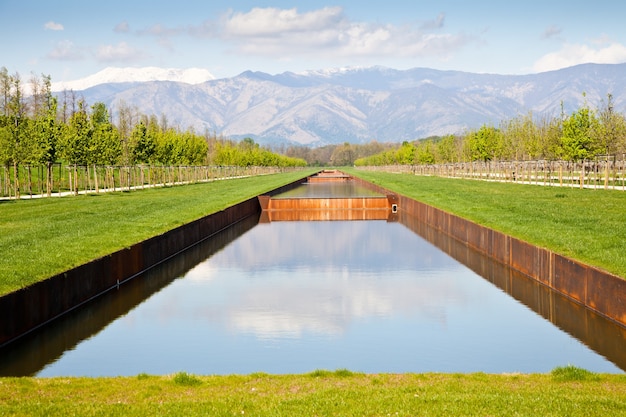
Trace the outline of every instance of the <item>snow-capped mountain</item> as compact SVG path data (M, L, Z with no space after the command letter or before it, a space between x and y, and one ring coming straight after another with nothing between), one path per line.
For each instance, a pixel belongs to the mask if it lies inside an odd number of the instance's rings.
M487 123L497 126L500 122L531 112L537 116L558 116L562 109L567 115L585 105L599 108L611 93L616 111L626 111L626 64L586 64L560 70L530 75L498 75L436 70L425 68L402 70L379 67L312 71L301 73L288 72L275 75L248 71L232 78L212 79L196 84L172 81L151 81L127 83L113 82L101 84L82 90L73 89L89 103L103 102L115 113L120 102L149 115L166 116L169 124L202 132L206 130L232 138L250 137L262 144L293 143L312 145L349 142L360 143L376 140L380 142L396 142L452 133L460 133Z
M189 84L199 84L216 78L208 70L199 68L180 69L172 68L146 67L137 68L133 67L120 68L118 67L107 67L97 73L84 78L73 81L52 83L52 91L56 92L66 90L80 91L98 85L110 83L132 83L154 81L168 81L179 82Z

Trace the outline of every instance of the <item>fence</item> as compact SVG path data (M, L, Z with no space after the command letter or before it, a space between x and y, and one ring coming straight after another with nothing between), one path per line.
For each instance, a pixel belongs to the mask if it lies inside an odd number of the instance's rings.
M250 167L232 166L155 166L149 165L127 166L96 166L64 165L56 163L48 169L44 166L21 166L16 170L11 166L4 166L0 173L0 197L13 199L43 196L77 195L83 193L95 193L117 191L126 191L154 187L162 187L211 181L221 179L272 174L294 170L298 168L248 166Z
M495 161L483 162L472 162L448 164L420 165L396 165L357 167L363 170L402 173L408 173L416 175L433 176L531 184L552 186L626 190L626 160L620 160L610 159L578 162L562 161L515 161L499 162Z

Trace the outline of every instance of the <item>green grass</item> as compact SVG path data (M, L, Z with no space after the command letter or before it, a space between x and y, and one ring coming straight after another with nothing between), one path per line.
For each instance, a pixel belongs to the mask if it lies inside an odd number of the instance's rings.
M81 415L134 416L159 415L204 416L478 416L626 416L626 376L599 374L590 379L562 379L550 374L518 374L500 375L482 374L365 374L342 371L301 375L190 376L182 372L172 376L151 376L144 374L134 377L100 378L0 378L0 415L49 416ZM192 383L180 383L181 374L186 382L191 377Z
M0 202L0 294L5 294L92 260L101 257L235 204L305 176L313 171L299 172L235 179L183 186L104 194L5 201Z
M403 174L377 173L355 170L346 170L357 176L399 193L534 244L626 278L626 192L606 190L583 190L576 188L566 188L487 182L482 181L419 176Z

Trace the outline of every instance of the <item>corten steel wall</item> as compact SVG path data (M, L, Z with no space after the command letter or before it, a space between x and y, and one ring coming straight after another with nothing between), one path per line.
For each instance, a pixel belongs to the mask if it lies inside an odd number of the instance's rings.
M505 264L611 320L626 327L626 280L609 273L565 257L547 249L538 247L462 218L404 196L397 195L398 210L409 213L431 227L464 243L501 263ZM362 185L386 194L394 194L382 187L357 179Z
M200 242L223 229L251 215L258 215L261 211L258 198L254 197L231 207L139 243L65 272L12 293L0 297L0 347L116 287L128 280ZM297 180L269 193L286 191L301 184L303 180Z
M270 199L268 209L271 210L321 210L341 210L364 209L389 209L389 203L387 197L348 197L346 198L292 198Z

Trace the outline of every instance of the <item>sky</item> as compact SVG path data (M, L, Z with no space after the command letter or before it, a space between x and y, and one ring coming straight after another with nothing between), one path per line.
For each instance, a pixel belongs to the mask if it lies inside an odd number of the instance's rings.
M26 80L33 75L49 75L53 82L70 81L86 77L108 67L204 68L217 78L232 77L249 70L274 74L334 68L382 66L397 69L424 67L436 69L499 74L526 74L548 71L583 63L626 63L626 2L613 0L472 1L462 0L393 0L365 2L361 0L284 1L280 0L231 0L227 2L207 0L111 0L103 1L49 0L0 0L0 66Z

